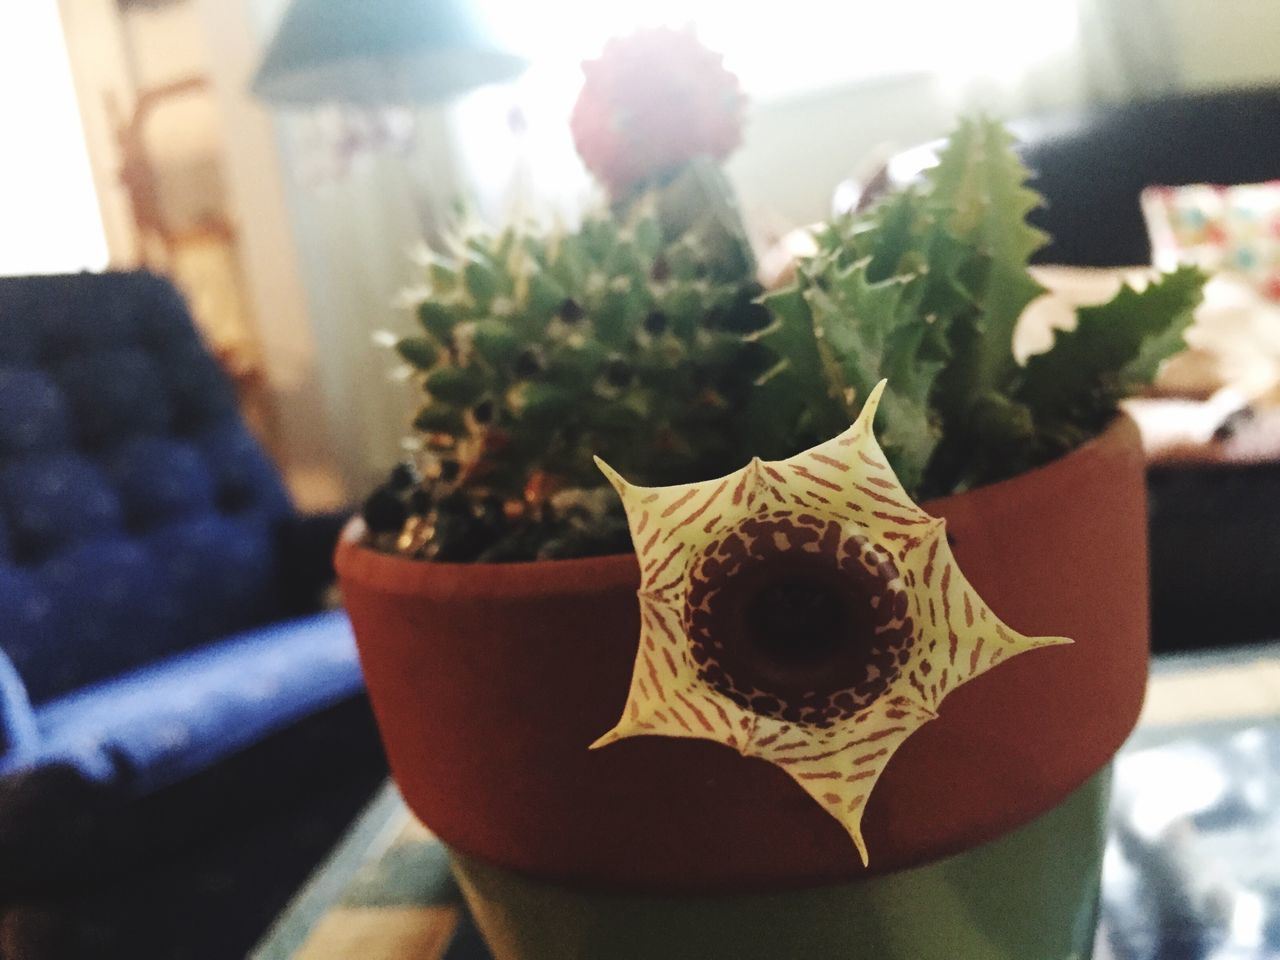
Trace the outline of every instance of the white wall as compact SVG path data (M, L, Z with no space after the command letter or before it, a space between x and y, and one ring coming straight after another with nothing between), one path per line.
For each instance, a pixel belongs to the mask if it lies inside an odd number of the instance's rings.
M1230 86L1249 86L1280 83L1280 3L1275 0L1163 0L1171 17L1185 79L1190 88L1201 89Z
M830 214L834 187L843 179L868 173L863 168L869 158L933 139L946 130L952 112L934 77L917 74L853 85L803 97L752 105L744 134L744 144L728 163L728 172L739 193L744 212L757 234L765 235L822 219Z
M829 214L833 186L847 176L864 173L866 163L887 149L908 147L944 134L965 102L939 80L917 75L839 88L753 107L743 147L729 163L729 172L740 192L746 212L760 225L804 223ZM1241 86L1280 85L1280 0L1155 0L1155 8L1167 15L1174 47L1167 52L1181 73L1181 86L1192 91ZM1080 91L1071 78L1072 65L1066 61L1054 68L1057 76L1041 77L1033 100L1020 106L1016 98L1027 91L1014 89L1011 97L995 104L996 115L1016 115L1024 111L1070 105Z
M0 5L0 173L0 274L49 273L103 268L107 261L107 247L56 4L43 2L23 2Z

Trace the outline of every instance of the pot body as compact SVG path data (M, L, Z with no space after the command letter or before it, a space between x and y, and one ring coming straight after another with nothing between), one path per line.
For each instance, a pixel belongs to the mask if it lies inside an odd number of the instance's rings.
M776 960L792 956L828 960L1087 960L1093 951L1110 770L1103 770L1051 811L1009 834L965 852L920 867L846 883L768 894L668 897L589 892L546 883L461 854L454 855L454 873L496 960Z
M862 825L872 862L864 869L844 830L780 769L706 740L636 737L594 751L586 748L617 721L626 700L639 631L635 556L504 565L455 565L414 562L364 549L353 529L338 547L337 566L373 704L395 778L410 808L457 853L458 872L479 920L502 958L716 956L682 947L704 923L741 947L734 957L794 955L794 943L810 944L804 956L1048 960L1088 957L1100 854L1106 767L1140 713L1148 658L1145 468L1137 430L1123 417L1102 436L1047 467L923 507L945 520L959 566L997 615L1022 633L1072 637L1074 644L1027 652L950 693L933 720L900 747L872 794ZM685 931L659 945L654 930Z

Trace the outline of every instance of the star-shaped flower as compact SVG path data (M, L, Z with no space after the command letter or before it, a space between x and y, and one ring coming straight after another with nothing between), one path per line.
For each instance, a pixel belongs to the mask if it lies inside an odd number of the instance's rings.
M1071 642L1061 637L1025 637L998 620L958 569L945 535L945 522L920 510L900 485L877 443L871 426L885 383L881 382L869 396L856 423L840 436L785 461L759 461L718 480L655 489L632 485L597 459L623 500L641 570L641 634L629 695L620 720L593 748L639 734L707 738L772 763L787 773L848 830L865 865L869 859L860 827L868 796L900 744L933 718L947 693L1014 655L1044 646Z

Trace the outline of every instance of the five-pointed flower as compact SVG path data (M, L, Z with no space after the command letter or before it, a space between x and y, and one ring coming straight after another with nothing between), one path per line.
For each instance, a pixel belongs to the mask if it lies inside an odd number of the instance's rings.
M1016 654L1044 646L1071 642L1061 637L1024 637L999 620L960 573L947 541L944 521L924 513L902 490L871 429L884 382L871 392L857 421L846 433L787 460L756 461L718 480L660 488L633 486L597 459L623 500L640 566L641 633L629 694L620 721L592 746L642 734L710 739L775 764L789 775L847 829L865 865L869 859L860 824L871 791L901 743L937 714L946 693Z

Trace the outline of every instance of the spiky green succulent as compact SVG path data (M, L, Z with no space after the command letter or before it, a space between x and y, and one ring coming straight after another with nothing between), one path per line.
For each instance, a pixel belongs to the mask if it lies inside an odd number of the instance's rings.
M628 222L593 218L574 231L543 234L510 229L496 235L476 231L464 238L456 256L431 260L416 312L422 330L395 345L401 357L416 370L425 401L413 424L439 460L456 464L458 485L512 499L532 495L531 482L548 488L601 486L592 456L598 454L653 483L683 482L745 456L741 433L732 428L762 364L752 365L762 348L744 336L768 324L768 313L754 301L761 290L748 282L717 279L707 246L691 233L665 243L657 219L639 213Z
M982 119L963 121L923 183L889 194L868 213L838 219L817 231L817 254L799 263L794 283L761 298L726 182L693 169L656 193L570 232L468 232L451 255L428 262L416 309L420 331L397 342L398 354L415 369L425 401L414 422L427 452L425 481L389 483L364 511L375 532L414 555L460 560L579 555L627 549L626 521L591 459L598 454L631 480L650 486L697 481L731 472L753 456L781 460L845 430L875 383L888 379L876 427L881 444L905 488L916 498L944 495L1016 474L1062 454L1098 433L1115 414L1117 401L1152 380L1161 361L1180 349L1205 278L1197 269L1180 269L1140 290L1125 287L1110 303L1079 309L1075 328L1058 332L1050 349L1020 364L1013 351L1014 329L1024 310L1043 290L1026 268L1047 238L1026 221L1039 200L1003 126Z
M923 183L890 194L867 213L836 220L817 232L818 253L799 265L795 282L765 299L776 321L757 338L781 359L760 381L750 407L761 456L780 457L837 433L852 421L865 396L882 377L890 381L880 405L878 436L903 485L916 497L941 495L1011 476L1056 457L1097 433L1115 415L1117 401L1152 379L1160 362L1183 346L1182 335L1200 299L1204 276L1192 268L1179 269L1139 291L1126 286L1110 303L1079 310L1076 329L1058 332L1051 348L1019 365L1013 351L1014 328L1025 308L1044 291L1027 269L1031 257L1048 239L1026 220L1041 198L1026 186L1028 172L1012 150L1013 137L997 121L963 120Z

